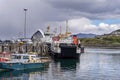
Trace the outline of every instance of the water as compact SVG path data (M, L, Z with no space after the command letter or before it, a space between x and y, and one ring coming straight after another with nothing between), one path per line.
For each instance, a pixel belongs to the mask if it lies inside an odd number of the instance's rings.
M0 73L0 80L120 80L120 50L118 49L93 49L87 48L89 49L85 49L85 53L81 55L79 60L57 60L53 61L50 63L48 68L44 69L39 69L20 71L1 72Z

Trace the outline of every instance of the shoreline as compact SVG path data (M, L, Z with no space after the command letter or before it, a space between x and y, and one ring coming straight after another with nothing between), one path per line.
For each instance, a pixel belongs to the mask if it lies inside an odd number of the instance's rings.
M84 46L84 48L95 48L108 49L120 49L120 47L108 47L102 46L104 47L94 46Z

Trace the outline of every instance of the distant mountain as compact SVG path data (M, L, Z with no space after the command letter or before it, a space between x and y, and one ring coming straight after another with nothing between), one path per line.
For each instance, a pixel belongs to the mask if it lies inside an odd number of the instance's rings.
M96 34L88 33L90 34L81 33L77 33L79 34L76 34L78 38L93 38L97 35Z

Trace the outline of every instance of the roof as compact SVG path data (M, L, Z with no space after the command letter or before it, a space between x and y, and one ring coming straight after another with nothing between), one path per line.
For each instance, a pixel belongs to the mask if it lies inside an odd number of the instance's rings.
M45 36L42 30L40 29L39 29L32 35L31 39L33 39L44 38Z

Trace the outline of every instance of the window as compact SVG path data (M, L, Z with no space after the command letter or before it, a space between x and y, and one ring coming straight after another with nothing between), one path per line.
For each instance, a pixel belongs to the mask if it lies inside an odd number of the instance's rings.
M12 57L12 59L16 59L16 55L12 55L11 59Z
M19 55L12 55L12 57L10 58L15 59L21 59L21 56Z
M17 56L17 59L21 59L21 56Z
M23 56L23 59L29 59L29 56Z

